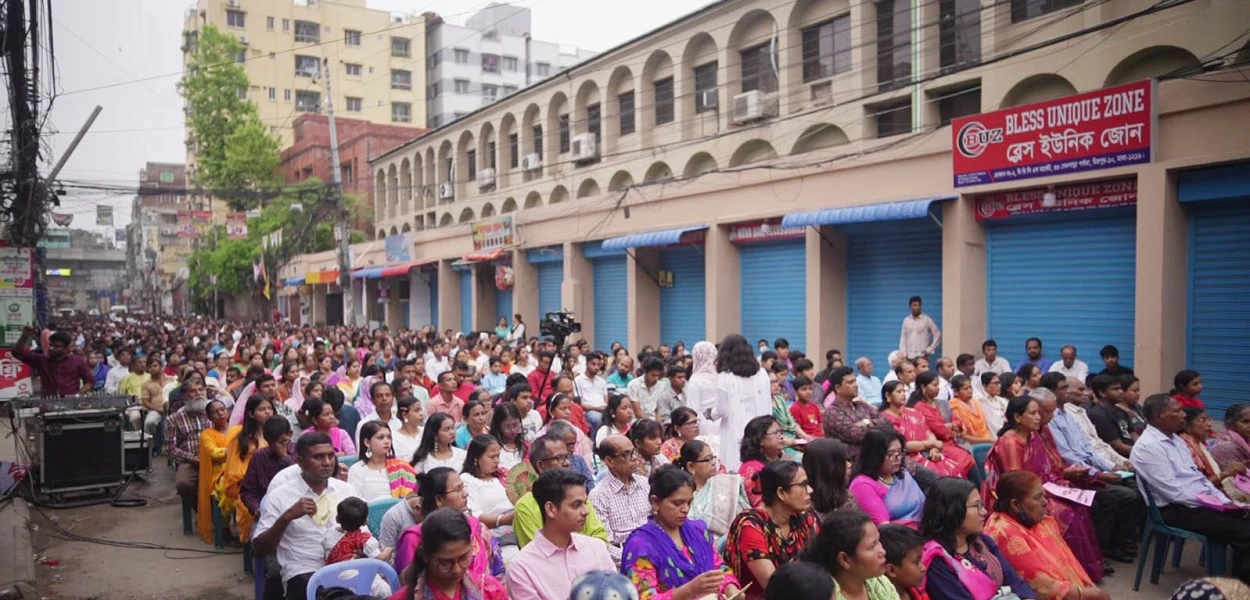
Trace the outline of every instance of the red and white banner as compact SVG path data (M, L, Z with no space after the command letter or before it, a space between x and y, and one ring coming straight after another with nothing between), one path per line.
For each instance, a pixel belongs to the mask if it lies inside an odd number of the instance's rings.
M976 220L1004 219L1013 216L1053 212L1066 212L1134 205L1137 201L1137 185L1134 177L1130 179L1058 186L1052 189L1040 188L984 195L976 198ZM1045 195L1049 190L1055 194L1055 206L1045 207Z
M227 222L226 227L228 239L247 239L249 234L246 213L242 212L236 212L227 214Z
M1151 162L1156 118L1155 84L1152 79L1034 104L956 119L952 124L954 180L955 187L1001 182L1109 168Z
M729 230L729 240L734 243L757 242L803 238L805 234L805 227L782 227L780 218L758 222L740 224L731 226Z
M33 389L31 367L12 356L12 350L8 348L0 349L0 399L9 399L19 396L31 394Z

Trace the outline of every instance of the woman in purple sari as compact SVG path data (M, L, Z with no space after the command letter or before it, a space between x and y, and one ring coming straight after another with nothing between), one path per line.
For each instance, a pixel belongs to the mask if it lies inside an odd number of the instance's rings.
M1039 475L1043 483L1072 488L1069 477L1078 478L1086 469L1080 466L1066 467L1047 431L1037 402L1026 396L1012 399L1007 406L1004 428L998 433L998 439L989 452L986 466L987 476L982 489L982 495L987 506L995 506L997 484L1000 477L1010 471L1023 470ZM1105 573L1102 552L1088 506L1047 493L1047 513L1059 523L1063 539L1094 582L1100 582Z
M1250 405L1244 404L1236 404L1228 408L1225 413L1224 424L1224 430L1216 438L1210 451L1222 470L1238 463L1250 465Z

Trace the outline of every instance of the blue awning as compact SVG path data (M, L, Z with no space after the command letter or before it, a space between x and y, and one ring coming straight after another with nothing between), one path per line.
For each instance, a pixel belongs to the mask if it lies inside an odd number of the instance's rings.
M934 202L957 199L957 196L952 195L922 199L861 206L828 209L788 214L783 217L781 227L798 227L862 223L922 218L928 216L929 207Z
M297 286L304 285L306 279L305 276L298 276L296 277L291 277L283 280L283 286Z
M353 271L352 276L353 279L379 279L382 275L383 267L374 267L370 268L364 268Z
M673 245L680 242L683 234L706 230L706 224L687 227L628 235L604 240L601 246L602 250L621 250L629 248L647 247Z

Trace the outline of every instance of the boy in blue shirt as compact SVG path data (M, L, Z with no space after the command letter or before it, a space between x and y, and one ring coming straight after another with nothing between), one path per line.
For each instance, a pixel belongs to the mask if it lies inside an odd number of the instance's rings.
M501 394L507 388L507 376L501 372L501 361L499 357L491 357L489 360L489 374L482 377L480 383L486 389L493 395Z

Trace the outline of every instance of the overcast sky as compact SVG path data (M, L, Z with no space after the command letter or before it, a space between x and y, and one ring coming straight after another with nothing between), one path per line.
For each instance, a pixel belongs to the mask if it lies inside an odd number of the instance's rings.
M146 161L182 162L185 158L181 103L175 87L181 67L180 43L184 12L193 4L178 0L63 0L53 5L55 48L58 67L57 89L62 93L55 100L47 128L52 134L51 155L43 170L46 174L96 104L104 107L102 113L61 174L61 179L136 186L139 171ZM712 0L519 0L512 3L532 8L533 36L538 39L602 51L709 4ZM131 195L74 193L64 199L61 211L75 214L72 226L95 229L95 205L101 201L115 206L115 225L122 228L129 220ZM482 0L369 0L369 7L404 13L431 11L455 16L488 4ZM144 82L90 91L82 90L150 78ZM2 122L9 127L8 108L4 101ZM468 15L449 17L450 22L462 24Z

